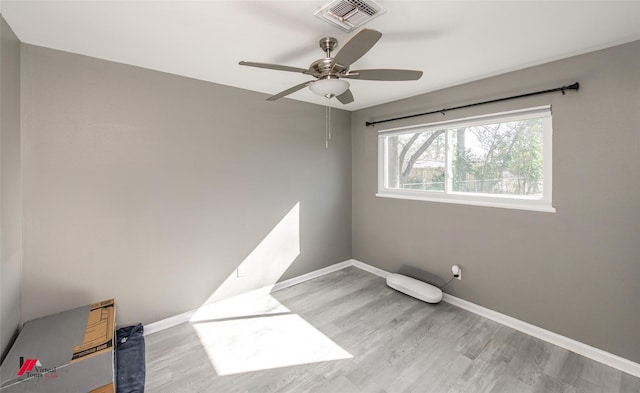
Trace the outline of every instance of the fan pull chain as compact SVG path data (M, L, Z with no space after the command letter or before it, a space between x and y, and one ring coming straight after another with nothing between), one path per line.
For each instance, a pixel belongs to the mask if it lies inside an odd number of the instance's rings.
M332 119L331 112L331 108L329 105L329 123L328 136L328 140L331 140L331 131Z
M331 129L330 131L331 123L331 109L329 105L329 102L330 98L328 97L326 98L325 113L325 148L328 149L328 145L329 141L331 138Z

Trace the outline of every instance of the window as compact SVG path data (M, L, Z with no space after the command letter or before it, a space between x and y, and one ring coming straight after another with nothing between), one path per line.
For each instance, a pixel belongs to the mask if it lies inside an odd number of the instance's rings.
M551 203L552 167L551 159L552 127L550 106L515 111L380 131L378 139L379 155L378 196L532 210L556 212Z

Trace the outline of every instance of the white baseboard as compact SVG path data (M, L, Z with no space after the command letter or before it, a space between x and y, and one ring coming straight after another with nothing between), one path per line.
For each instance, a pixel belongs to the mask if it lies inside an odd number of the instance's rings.
M517 319L448 294L443 294L443 300L448 303L532 336L627 373L640 378L640 364L569 338ZM391 273L357 260L351 259L309 273L249 292L239 296L258 296L271 293L351 266L356 267L386 279ZM192 310L145 326L145 336L189 321L197 310Z
M550 331L509 316L478 305L474 303L464 300L448 294L444 294L442 299L446 302L494 321L542 340L604 364L640 378L640 364L636 363L624 358Z
M178 325L189 321L191 317L195 314L196 310L192 310L155 322L145 325L144 326L144 336L145 336L167 329L171 328Z
M324 268L296 277L280 282L276 283L273 287L269 292L273 292L290 287L309 280L334 272L341 270L345 268L353 265L354 260L349 260L334 264Z
M251 291L237 296L236 298L240 297L247 298L256 297L264 295L293 286L306 281L343 269L350 266L354 266L354 260L347 260L321 269L268 286L257 289ZM194 309L144 326L144 336L152 334L178 325L190 321L198 309ZM364 268L362 270L368 270ZM377 269L372 267L372 269Z
M349 266L354 266L371 273L379 276L386 279L391 273L386 271L367 264L356 260L351 260L351 265Z

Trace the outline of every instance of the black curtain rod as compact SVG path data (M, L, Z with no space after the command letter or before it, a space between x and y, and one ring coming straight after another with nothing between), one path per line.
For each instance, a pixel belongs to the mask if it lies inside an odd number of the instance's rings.
M428 115L438 113L445 114L445 112L460 109L472 107L487 104L510 100L532 96L556 92L561 92L564 96L567 90L579 90L579 83L575 82L574 84L551 89L534 92L513 96L496 99L449 108L422 113L404 116L369 122L364 123L368 127L370 127L382 123L399 120Z

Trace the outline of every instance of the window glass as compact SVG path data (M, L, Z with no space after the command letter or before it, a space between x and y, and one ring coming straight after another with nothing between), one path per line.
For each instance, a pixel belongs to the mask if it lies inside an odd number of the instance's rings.
M439 191L444 191L445 187L446 148L445 131L433 131L431 132L422 132L393 136L388 138L388 160L389 164L388 171L388 188Z
M382 130L379 134L379 175L378 196L431 200L447 202L548 211L555 211L551 202L551 177L552 173L551 152L552 135L550 106L505 113L501 113L398 129Z
M542 197L543 189L543 149L542 118L532 119L461 128L450 130L453 154L452 167L452 192L498 194L535 196Z

